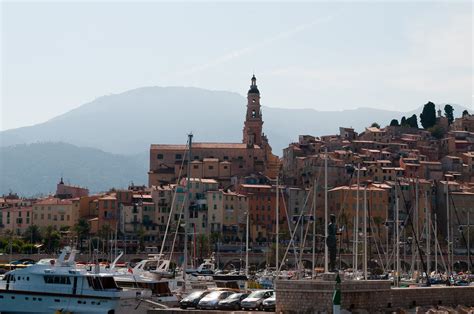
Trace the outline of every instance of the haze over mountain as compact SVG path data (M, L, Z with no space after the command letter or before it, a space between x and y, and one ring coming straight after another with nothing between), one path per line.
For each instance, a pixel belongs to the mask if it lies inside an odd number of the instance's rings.
M1 146L49 141L70 143L75 145L93 147L112 153L129 154L144 153L151 143L184 143L188 132L193 131L195 141L241 142L242 131L247 99L237 93L214 91L188 87L144 87L117 94L100 97L95 100L41 124L4 131L0 133ZM281 150L291 142L297 140L299 134L324 135L338 132L339 126L353 127L360 132L374 121L386 126L393 118L400 119L403 115L412 114L369 108L358 108L353 110L335 111L318 111L311 109L286 109L263 107L264 129L276 154L281 154ZM455 105L455 114L460 115L463 108ZM265 107L265 95L263 90L262 103ZM422 112L420 107L415 113ZM315 99L316 103L321 100Z
M1 175L0 186L0 193L5 194L11 191L16 192L20 195L25 196L54 193L60 177L64 176L66 183L87 187L93 192L106 191L113 187L118 188L125 188L132 182L136 184L147 184L147 157L146 153L130 156L124 156L104 152L94 148L80 147L64 143L37 143L33 144L23 144L7 147L0 147L0 171Z
M126 187L132 180L137 184L147 184L148 150L151 143L185 143L188 131L195 133L194 141L241 142L246 106L246 98L236 93L185 87L144 87L119 94L104 96L41 124L0 132L0 170L1 174L0 193L7 193L11 190L23 195L54 192L55 186L61 174L73 184L89 187L92 192L102 191L114 187ZM409 113L405 113L368 108L339 111L318 111L311 109L288 109L263 107L264 128L275 153L281 155L282 149L292 142L297 141L300 134L320 135L337 133L339 126L353 127L360 132L374 121L384 126L394 118L399 119L404 115L408 117L415 113L419 115L421 107ZM455 116L459 116L464 108L454 105ZM262 104L265 104L265 94L262 90Z

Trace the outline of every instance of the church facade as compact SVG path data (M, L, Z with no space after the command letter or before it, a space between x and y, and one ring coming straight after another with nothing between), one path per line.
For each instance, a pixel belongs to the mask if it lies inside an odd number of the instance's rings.
M247 107L243 130L243 138L241 143L214 143L210 142L192 143L190 174L191 178L211 178L223 182L230 182L232 177L240 177L252 174L262 174L272 178L276 177L279 167L279 158L273 154L267 138L263 132L263 123L260 101L260 93L257 86L255 75L251 79L250 89L247 94ZM179 176L187 178L188 164L186 145L152 144L150 148L150 169L148 173L149 181L149 186L154 186L171 183L175 183Z

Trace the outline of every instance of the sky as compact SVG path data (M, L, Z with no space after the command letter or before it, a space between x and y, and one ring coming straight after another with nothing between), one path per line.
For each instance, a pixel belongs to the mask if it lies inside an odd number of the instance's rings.
M113 94L144 86L192 86L214 90L226 90L246 95L252 73L256 75L264 106L290 108L313 108L317 110L339 110L369 107L402 111L409 111L427 102L460 104L472 109L473 89L473 5L471 1L434 2L430 1L367 1L279 3L263 2L133 2L5 2L0 3L1 15L1 107L0 131L40 123L104 95Z

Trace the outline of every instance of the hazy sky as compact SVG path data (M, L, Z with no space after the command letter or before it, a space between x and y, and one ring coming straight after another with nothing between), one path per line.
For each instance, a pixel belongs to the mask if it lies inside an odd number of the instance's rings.
M354 108L364 106L400 110L410 110L431 100L437 103L456 102L472 109L473 81L472 19L473 9L471 1L429 2L400 2L373 1L369 2L259 3L191 3L133 2L33 3L3 2L1 6L1 130L39 123L101 96L144 86L195 86L209 89L235 91L245 96L251 75L255 71L264 106L326 110Z

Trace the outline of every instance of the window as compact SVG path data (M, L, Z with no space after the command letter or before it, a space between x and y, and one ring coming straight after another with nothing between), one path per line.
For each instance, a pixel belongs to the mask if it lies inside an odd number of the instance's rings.
M52 284L60 284L67 285L71 284L70 279L68 276L61 276L45 275L44 278L45 283Z
M213 170L213 166L208 166L209 171L210 170Z
M198 169L200 167L197 165L193 165L193 169Z
M163 154L157 154L157 159L162 160L164 158Z
M176 154L175 157L176 160L181 160L182 158L182 154Z

